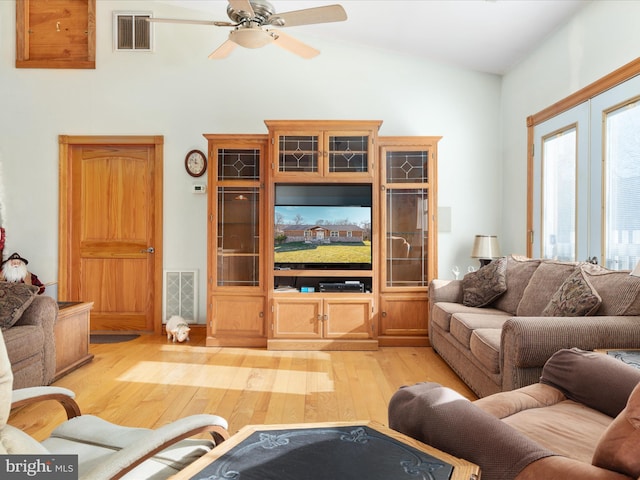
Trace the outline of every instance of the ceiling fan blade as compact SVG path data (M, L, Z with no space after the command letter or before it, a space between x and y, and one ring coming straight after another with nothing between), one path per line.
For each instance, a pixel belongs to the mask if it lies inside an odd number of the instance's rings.
M230 40L226 40L223 44L211 53L208 57L210 59L223 59L227 57L237 46L237 44Z
M282 32L270 30L271 33L272 31L275 35L274 43L278 46L295 54L303 58L308 59L312 58L318 55L320 51Z
M231 22L221 21L193 20L183 19L157 18L149 17L151 18L146 18L147 22L160 23L190 24L210 25L219 26L229 26L233 27L237 25Z
M336 4L327 6L311 8L300 10L281 13L272 15L269 19L269 24L275 25L281 27L288 27L301 25L336 22L347 20L347 14L342 6Z
M247 17L252 18L256 16L249 0L229 0L229 4L232 9L237 12L245 12Z

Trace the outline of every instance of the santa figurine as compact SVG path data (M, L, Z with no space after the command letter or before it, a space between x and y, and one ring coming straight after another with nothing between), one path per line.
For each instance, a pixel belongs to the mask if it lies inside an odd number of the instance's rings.
M15 282L13 283L21 282L29 285L33 285L39 287L38 294L42 294L45 289L44 285L35 274L30 273L27 268L28 260L24 259L18 253L14 253L1 263L2 267L0 273L0 281Z

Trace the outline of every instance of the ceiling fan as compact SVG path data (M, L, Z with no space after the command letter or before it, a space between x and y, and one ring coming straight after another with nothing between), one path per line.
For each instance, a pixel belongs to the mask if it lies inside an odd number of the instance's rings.
M280 31L264 28L269 26L286 27L343 21L348 18L343 7L339 5L331 5L281 13L277 13L272 5L267 0L229 0L227 14L231 21L186 20L162 18L149 18L149 22L166 23L199 24L226 27L234 27L226 41L209 55L209 59L221 59L226 57L239 45L246 48L259 48L272 43L304 58L312 58L319 54L319 51Z

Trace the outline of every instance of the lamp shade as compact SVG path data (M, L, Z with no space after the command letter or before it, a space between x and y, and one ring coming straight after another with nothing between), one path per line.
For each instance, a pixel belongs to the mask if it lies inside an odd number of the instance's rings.
M635 267L630 273L630 275L640 277L640 260L637 265Z
M492 259L500 257L500 251L498 243L497 236L491 235L476 235L471 255L472 258L485 259Z

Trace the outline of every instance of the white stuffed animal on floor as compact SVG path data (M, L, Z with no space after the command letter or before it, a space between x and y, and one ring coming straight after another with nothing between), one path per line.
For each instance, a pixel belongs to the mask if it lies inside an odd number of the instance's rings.
M166 322L167 339L172 339L173 342L183 342L189 340L189 333L190 329L186 321L182 317L174 315Z

